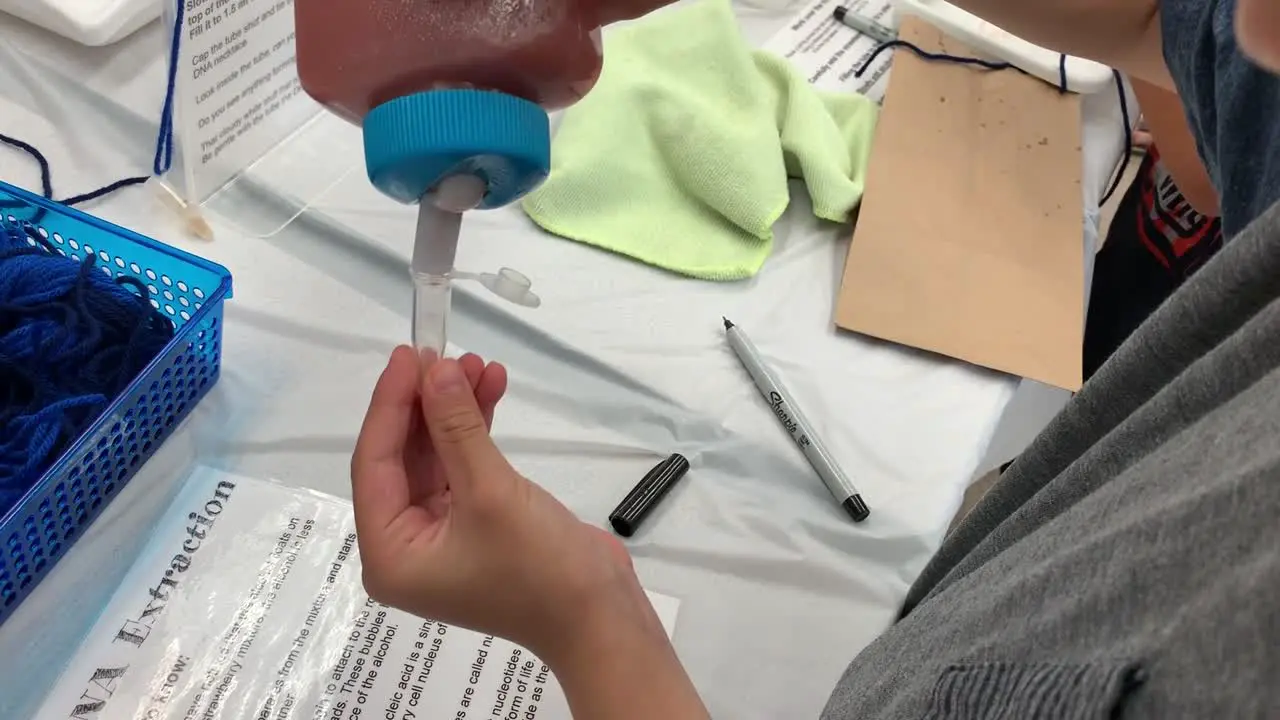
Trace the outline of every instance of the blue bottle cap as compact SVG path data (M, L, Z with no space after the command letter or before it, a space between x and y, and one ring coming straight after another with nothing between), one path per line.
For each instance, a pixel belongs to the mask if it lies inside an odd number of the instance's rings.
M488 189L479 208L497 208L515 201L538 186L546 178L550 167L550 129L548 115L539 105L505 93L467 89L431 90L403 96L374 107L363 121L363 132L366 167L370 182L383 193L403 203L415 203L447 176L463 173L475 175L485 180Z

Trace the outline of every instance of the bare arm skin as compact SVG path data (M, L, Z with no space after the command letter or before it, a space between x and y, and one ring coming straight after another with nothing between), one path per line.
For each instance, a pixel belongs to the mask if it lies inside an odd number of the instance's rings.
M1143 81L1134 79L1132 86L1159 152L1161 161L1189 203L1200 213L1213 216L1219 215L1218 197L1201 160L1188 124L1181 99L1174 93Z
M709 715L637 581L624 593L598 605L598 611L583 607L580 621L548 655L547 660L565 692L574 720L709 720Z

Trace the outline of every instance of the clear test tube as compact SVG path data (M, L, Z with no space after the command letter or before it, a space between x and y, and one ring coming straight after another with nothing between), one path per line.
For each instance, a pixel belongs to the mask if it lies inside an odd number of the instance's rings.
M414 301L412 319L412 343L421 355L427 351L434 352L434 357L439 358L443 356L448 336L448 319L451 302L451 294L452 282L448 275L442 275L423 273L413 273Z
M487 187L483 179L466 174L449 177L420 201L411 266L411 276L414 288L414 302L412 316L412 342L420 354L431 350L437 357L443 357L448 338L447 332L451 301L452 274L460 230L462 213L477 206L484 196Z

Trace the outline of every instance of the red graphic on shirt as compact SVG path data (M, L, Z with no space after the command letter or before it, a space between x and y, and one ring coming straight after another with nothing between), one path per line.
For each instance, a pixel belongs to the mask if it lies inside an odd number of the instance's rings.
M1187 278L1221 247L1223 240L1220 219L1197 212L1185 198L1159 160L1159 153L1152 147L1145 158L1139 172L1140 189L1137 226L1139 239L1161 265L1174 274Z

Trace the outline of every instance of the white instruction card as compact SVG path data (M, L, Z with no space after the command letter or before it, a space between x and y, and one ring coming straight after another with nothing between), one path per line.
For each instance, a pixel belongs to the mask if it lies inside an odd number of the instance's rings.
M570 719L566 700L547 666L527 650L504 640L421 618L375 603L363 592L351 506L346 500L200 467L193 474L36 715L39 720L408 720L419 718L530 720ZM651 600L669 634L674 626L678 600L650 593Z
M887 86L893 51L888 49L880 53L870 65L863 68L881 43L833 19L836 7L845 6L849 13L861 16L888 28L896 28L892 4L889 0L812 0L789 20L786 26L764 44L762 49L786 58L816 87L824 90L858 92L878 103L882 102Z
M319 107L303 93L296 72L293 0L168 0L181 5L176 82L178 133L187 174L189 200L201 202L287 137L318 112ZM170 9L165 16L172 22L176 14Z

